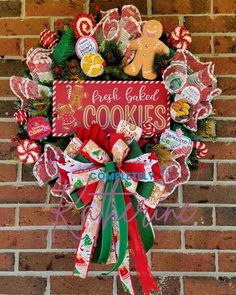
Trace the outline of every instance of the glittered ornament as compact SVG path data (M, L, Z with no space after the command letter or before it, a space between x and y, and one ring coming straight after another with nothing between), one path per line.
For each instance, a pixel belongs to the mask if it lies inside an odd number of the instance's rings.
M23 109L16 111L13 116L14 116L15 121L20 124L22 124L27 121L27 112Z
M176 26L170 33L169 37L168 38L168 42L173 48L177 49L181 49L185 50L189 48L191 44L192 40L191 34L190 33L185 27L181 26Z
M43 46L44 47L50 49L52 48L57 44L58 40L56 33L47 29L44 29L40 34L40 42Z
M96 22L92 15L84 13L78 15L73 19L72 24L73 31L77 39L83 36L88 36L96 25Z
M32 140L26 139L27 140L22 140L16 148L17 154L19 158L20 161L26 164L32 165L33 164L40 158L41 154L41 149L40 145L36 142Z
M145 138L149 138L154 136L156 132L156 128L153 123L149 122L151 121L147 121L143 123L141 127L142 129L142 137Z

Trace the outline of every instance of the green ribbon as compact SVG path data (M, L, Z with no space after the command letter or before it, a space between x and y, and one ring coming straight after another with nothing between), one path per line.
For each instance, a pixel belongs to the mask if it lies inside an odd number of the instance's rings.
M105 191L103 203L102 216L102 233L101 250L99 258L97 263L105 264L109 258L112 244L112 227L113 223L112 216L112 197L114 192L114 202L118 220L120 236L120 244L117 262L113 267L109 273L118 269L118 268L122 263L125 257L128 245L128 228L125 204L121 182L120 180L114 180L111 176L111 179L108 179L105 185ZM106 174L111 175L113 173L117 172L116 163L110 162L105 164L105 170Z

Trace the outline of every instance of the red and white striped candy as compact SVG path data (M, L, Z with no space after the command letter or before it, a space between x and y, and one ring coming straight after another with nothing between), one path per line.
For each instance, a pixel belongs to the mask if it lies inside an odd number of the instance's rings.
M76 37L79 38L83 36L87 36L90 35L90 34L96 25L96 22L92 15L84 13L78 15L73 19L72 24L73 31Z
M44 47L50 49L52 48L57 44L58 40L56 33L47 29L44 29L40 34L40 42L43 46Z
M13 116L14 116L15 121L20 124L22 124L27 121L27 112L23 109L16 111Z
M141 124L143 125L141 126L142 130L142 137L145 138L149 138L155 135L156 131L156 126L155 128L154 124L149 121L147 121Z
M36 162L37 162L41 155L41 148L39 144L33 140L25 139L26 140L21 140L19 144L16 148L17 153L20 161L26 164L32 165L33 164Z
M176 26L170 33L169 38L168 36L168 41L171 46L176 49L181 49L185 50L189 48L191 44L192 40L191 34L190 33L185 27L181 26Z
M193 144L193 148L197 150L197 158L199 159L203 158L207 155L208 151L207 147L206 146L203 142L198 141L194 141Z

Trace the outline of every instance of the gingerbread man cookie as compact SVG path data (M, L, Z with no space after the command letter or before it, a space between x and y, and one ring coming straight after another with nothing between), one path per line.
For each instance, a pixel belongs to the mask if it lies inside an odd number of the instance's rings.
M157 75L153 70L153 65L155 54L165 54L169 55L169 48L161 41L158 39L161 37L163 30L162 24L158 21L154 20L150 20L144 25L143 32L142 36L140 38L130 41L128 49L136 51L135 57L131 63L124 68L124 72L128 75L133 76L137 76L142 68L142 74L143 78L150 80L156 79Z

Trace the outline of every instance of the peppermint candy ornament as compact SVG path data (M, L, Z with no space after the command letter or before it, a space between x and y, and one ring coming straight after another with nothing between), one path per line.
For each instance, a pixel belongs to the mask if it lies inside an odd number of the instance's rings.
M21 109L21 110L16 111L13 116L14 116L15 121L20 124L22 124L27 121L27 112L25 110Z
M89 14L88 14L83 13L78 15L73 19L72 24L73 31L76 37L79 38L83 36L87 36L90 35L90 34L95 26L96 26L96 22L94 18Z
M50 49L52 48L57 44L58 40L56 33L47 29L44 29L40 34L40 42L43 46L44 47Z
M25 140L20 141L19 145L16 148L17 154L19 158L20 161L26 164L31 165L38 161L41 155L41 149L40 145L36 142L29 139L25 139Z
M151 121L147 121L143 123L141 127L142 129L142 137L145 138L149 138L154 136L156 132L156 128L153 123L149 122Z
M198 141L194 141L193 144L193 148L196 149L197 153L197 158L200 159L205 157L208 151L208 150L206 146L203 142Z
M169 38L168 36L168 41L171 46L176 49L180 49L185 50L189 48L192 42L192 38L190 33L185 27L181 26L176 26L170 33Z

